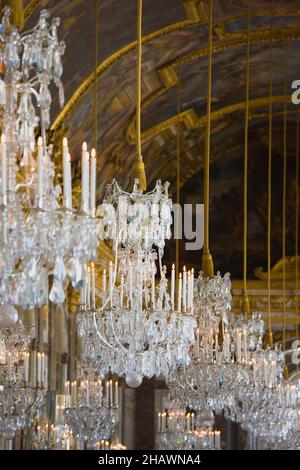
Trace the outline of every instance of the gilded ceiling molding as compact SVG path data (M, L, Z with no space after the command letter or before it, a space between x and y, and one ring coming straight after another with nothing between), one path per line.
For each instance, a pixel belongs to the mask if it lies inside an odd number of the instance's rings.
M179 57L172 63L157 70L158 76L162 84L162 87L152 93L145 98L142 103L142 110L144 110L161 95L171 88L178 85L179 81L178 75L176 71L176 67L201 57L207 56L208 50L206 47L197 51ZM230 40L224 43L218 43L213 46L213 54L218 53L234 47L240 47L246 45L247 39L246 34L242 34L242 39L240 39L241 34L237 33L239 38L234 42ZM275 41L288 39L291 40L300 40L300 33L296 30L285 30L285 34L279 29L274 31L273 36ZM255 44L269 41L270 35L270 30L260 31L251 33L251 44ZM126 132L128 138L128 142L132 144L131 136L132 130L135 126L135 116L133 116Z
M183 7L185 12L188 19L195 22L207 22L208 15L207 12L207 7L204 2L203 0L183 0Z
M24 17L26 21L32 14L37 7L38 7L42 4L42 0L30 0L28 4L25 6L24 11Z
M143 44L148 43L155 39L163 36L177 30L184 29L196 23L202 23L206 21L205 14L199 13L192 13L193 5L199 4L197 8L201 12L203 2L196 0L191 0L186 2L185 9L187 13L188 19L170 25L143 37L142 40ZM88 88L92 85L95 75L93 71L83 82L77 89L57 117L51 127L51 131L60 126L62 122L77 103ZM231 33L226 32L226 28L222 27L222 31L225 31L223 39L228 39L227 43L214 45L213 49L213 53L217 53L232 47L238 47L246 44L246 33L242 31ZM117 60L132 50L136 48L136 40L113 54L103 61L97 68L97 76L104 72L108 68ZM296 40L300 40L300 33L295 29L286 28L283 32L281 28L274 28L274 41L283 39ZM268 41L270 36L270 29L251 33L251 43ZM207 48L186 55L185 58L176 60L173 65L178 65L187 61L192 60L197 57L202 57L207 55ZM290 9L281 8L277 13L283 16L287 16L291 14ZM247 16L241 15L239 16L231 17L224 20L225 24ZM266 10L261 9L253 12L253 16L266 15ZM41 0L33 0L29 3L39 3ZM220 28L220 24L215 25L216 31ZM299 9L295 9L293 14L298 14Z
M287 280L295 281L296 266L297 256L289 256L284 259L286 260L281 259L275 264L271 271L271 279L282 280L283 276L283 268L285 264L285 275ZM263 268L255 268L255 275L258 279L265 280L268 278L268 273L263 271ZM298 263L300 259L298 256ZM299 274L299 280L300 278L300 272Z
M64 119L77 103L85 92L92 84L94 80L95 74L93 71L83 82L77 89L67 103L63 109L59 114L51 126L51 130L55 130L58 126L59 127ZM175 31L183 29L194 23L189 20L183 20L183 21L173 24L154 32L147 35L142 38L142 43L145 44L152 41L152 40L163 36ZM136 49L136 40L116 52L103 61L97 68L97 76L104 72L108 68L117 60L132 50Z
M171 117L142 132L142 141L146 142L154 137L170 128L171 126L176 125L178 119L185 125L187 129L193 129L205 126L207 118L206 115L199 117L193 109L189 109L177 115L177 114ZM237 103L235 103L221 108L212 112L211 117L212 121L236 112L245 110L245 101ZM250 100L250 110L266 106L270 104L270 97L263 97ZM133 120L128 127L126 133L126 137L129 144L134 145L136 141L136 130ZM280 96L273 96L272 101L273 104L282 104L286 102L288 103L292 100L290 96L278 95Z

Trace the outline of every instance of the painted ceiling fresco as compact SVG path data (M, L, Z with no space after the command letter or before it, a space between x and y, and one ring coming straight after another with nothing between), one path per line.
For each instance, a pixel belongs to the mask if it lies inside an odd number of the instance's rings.
M176 194L176 134L180 128L181 202L202 202L202 170L206 109L207 69L207 2L198 0L144 0L143 17L143 102L142 120L143 152L150 189L157 177L171 181L171 191ZM242 217L246 33L247 0L213 0L214 29L213 48L213 97L211 193L212 246L216 267L223 271L230 270L234 277L240 277L242 269ZM135 155L135 76L136 2L132 0L100 0L99 22L100 32L97 83L98 119L98 199L102 197L106 183L116 176L125 187L129 185L132 165ZM71 145L72 161L78 160L82 141L93 144L93 80L95 45L95 20L94 0L26 0L27 26L35 24L40 8L48 8L51 14L61 18L60 36L67 44L64 62L64 78L67 105L61 112L55 98L53 105L53 135L59 140L66 131ZM249 276L253 275L254 267L266 265L266 194L268 142L269 54L271 20L270 11L271 1L252 0L251 39L251 113L249 143ZM296 126L296 107L290 103L291 82L300 78L299 51L300 27L300 0L276 1L274 3L273 89L274 105L273 183L274 187L272 255L274 263L281 257L281 190L282 168L283 113L284 102L288 100L288 253L294 253L294 218L293 214ZM184 255L188 264L200 258L200 254L191 252ZM169 261L175 255L172 244L166 256ZM285 88L285 71L288 71L288 92Z

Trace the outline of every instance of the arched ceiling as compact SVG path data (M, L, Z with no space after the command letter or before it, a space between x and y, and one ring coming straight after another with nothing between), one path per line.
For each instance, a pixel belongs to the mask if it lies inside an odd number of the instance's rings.
M202 202L202 187L201 172L206 114L207 62L207 2L196 0L143 0L143 85L142 126L143 150L149 186L158 178L170 180L174 192L176 187L176 139L178 116L180 121L181 147L180 153L182 197L185 201ZM243 178L243 138L244 130L247 0L214 0L213 75L212 168L212 242L218 268L232 270L237 277L241 274L241 230ZM99 18L100 32L97 77L98 121L98 198L102 196L106 183L115 177L124 185L128 185L135 152L134 114L135 110L136 0L99 0L100 8ZM67 42L63 78L66 94L66 104L63 110L58 110L57 99L53 105L53 130L58 140L65 131L69 138L73 160L79 159L82 140L93 144L93 93L95 38L94 0L27 0L26 5L27 26L36 21L40 8L48 8L52 15L61 17L60 37ZM271 1L252 0L251 40L250 141L249 165L250 169L250 206L249 239L251 272L258 263L265 265L266 256L265 245L265 191L268 132L270 13ZM278 162L274 174L276 188L280 188L282 149L282 115L284 102L288 102L288 126L289 174L292 179L295 161L296 107L290 103L290 85L293 80L300 79L299 51L300 27L300 0L279 1L274 0L273 98L274 106L274 153ZM280 255L279 229L281 212L278 189L274 213L278 228L274 243L274 262ZM286 97L284 60L286 39L288 60L288 93ZM288 250L293 251L293 228L291 224ZM292 191L292 183L287 187Z

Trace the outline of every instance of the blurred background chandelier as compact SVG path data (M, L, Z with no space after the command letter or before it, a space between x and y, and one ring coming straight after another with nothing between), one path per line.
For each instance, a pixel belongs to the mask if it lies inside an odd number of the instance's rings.
M52 148L46 144L46 131L50 123L51 94L48 87L53 83L58 87L60 106L64 105L64 95L61 77L63 71L61 59L65 49L65 44L58 41L57 30L59 19L54 18L52 22L48 23L49 13L42 9L38 23L31 31L20 34L9 22L11 11L9 7L5 7L0 33L1 48L0 59L2 73L0 81L0 105L2 114L1 163L1 196L0 219L1 234L0 239L1 252L0 275L0 305L14 304L24 307L44 304L48 298L48 275L53 272L53 283L50 293L50 300L55 303L63 303L65 296L64 291L67 273L71 279L73 286L77 288L82 279L82 264L94 257L97 244L97 224L94 218L90 216L90 206L82 206L82 212L72 210L71 166L67 143L64 141L64 188L63 207L59 206L60 187L54 184L55 172L51 158ZM35 134L39 126L41 135L36 145Z

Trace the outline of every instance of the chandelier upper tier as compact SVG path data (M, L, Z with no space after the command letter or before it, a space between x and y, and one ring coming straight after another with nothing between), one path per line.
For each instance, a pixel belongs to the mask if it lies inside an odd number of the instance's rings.
M58 87L60 106L64 105L64 93L61 78L63 71L61 59L65 50L65 42L59 42L57 29L61 21L56 17L49 23L49 12L42 10L37 25L31 30L21 34L10 22L11 9L5 6L0 31L0 62L1 66L0 89L0 107L2 116L1 163L0 245L2 254L0 265L0 304L15 304L24 307L44 304L48 299L48 275L53 274L53 283L50 293L50 300L55 303L62 303L65 297L66 277L70 278L74 287L78 287L83 277L82 264L94 258L97 245L97 222L90 214L90 205L84 205L81 211L72 210L71 166L70 157L66 140L63 149L64 171L64 186L63 205L59 205L61 189L55 182L55 171L51 156L53 149L46 141L46 131L50 124L50 110L52 100L49 87L53 83ZM85 174L84 180L85 186L88 190L89 174ZM41 135L36 142L38 129ZM96 198L91 194L91 202Z

